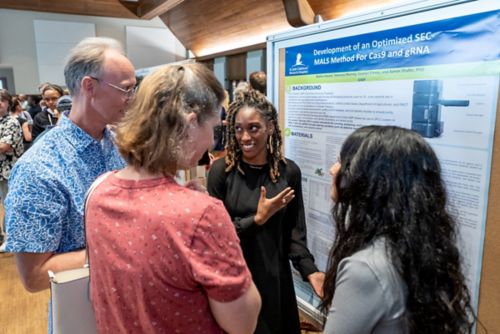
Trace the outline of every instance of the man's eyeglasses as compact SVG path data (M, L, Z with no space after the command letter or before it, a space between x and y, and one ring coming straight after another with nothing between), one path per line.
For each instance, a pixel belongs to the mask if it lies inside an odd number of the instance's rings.
M137 86L135 86L129 89L125 89L98 78L96 77L91 76L89 77L99 82L102 82L115 89L119 91L125 95L125 96L130 97L134 96L137 90Z

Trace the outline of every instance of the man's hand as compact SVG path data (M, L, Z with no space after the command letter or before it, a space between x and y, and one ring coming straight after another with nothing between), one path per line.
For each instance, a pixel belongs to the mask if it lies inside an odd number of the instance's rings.
M266 197L267 191L263 185L260 190L260 197L257 210L254 220L257 225L263 225L271 217L278 211L283 208L295 197L294 190L290 187L285 188L284 190L274 197L269 199Z

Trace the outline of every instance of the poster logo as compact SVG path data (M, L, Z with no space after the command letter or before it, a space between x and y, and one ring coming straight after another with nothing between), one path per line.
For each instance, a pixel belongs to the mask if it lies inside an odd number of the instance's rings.
M308 66L303 63L302 59L302 55L300 52L296 54L295 64L290 67L289 70L289 74L308 74Z
M301 60L302 56L301 53L298 53L296 57L296 61L294 65L294 66L298 66L303 65L303 64Z

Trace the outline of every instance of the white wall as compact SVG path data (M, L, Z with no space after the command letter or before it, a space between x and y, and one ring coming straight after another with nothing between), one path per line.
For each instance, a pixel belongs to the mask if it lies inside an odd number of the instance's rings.
M120 41L126 50L126 26L166 28L163 22L158 18L148 21L144 20L122 19L88 16L57 14L14 10L0 9L0 66L9 67L13 68L16 93L37 93L37 87L40 82L38 71L34 26L33 20L48 20L92 23L96 25L96 36L112 37ZM171 45L171 53L176 55L178 61L185 58L185 48L175 39L175 45ZM158 64L149 64L148 66L160 65ZM55 35L59 32L53 31Z
M34 20L34 27L38 69L39 82L48 82L62 86L65 86L64 69L65 60L72 48L76 46L83 38L96 37L95 24L89 23L47 20ZM53 31L59 31L55 35Z
M140 27L127 25L126 29L126 51L129 58L137 69L170 63L177 62L181 56L183 60L185 56L185 49L179 50L179 48L175 49L175 45L180 43L168 28Z

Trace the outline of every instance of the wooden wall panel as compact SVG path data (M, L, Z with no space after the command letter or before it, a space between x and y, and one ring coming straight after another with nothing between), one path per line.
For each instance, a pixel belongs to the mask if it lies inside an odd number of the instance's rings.
M227 0L222 0L215 2L208 0L186 0L181 3L160 17L180 41L198 57L202 57L228 50L239 48L245 45L251 45L265 42L265 36L292 29L287 20L282 0L241 0L237 1ZM321 14L324 20L332 19L363 8L380 6L396 2L399 0L340 0L334 1L308 0L315 14Z
M246 52L241 54L233 55L227 57L227 78L229 81L236 80L246 80L247 76L246 71L246 60L247 56Z
M0 0L0 8L10 9L25 10L56 13L82 15L113 17L126 18L139 18L131 12L138 6L132 3L123 5L119 0L42 0Z
M333 1L314 0L308 0L309 4L315 13L316 14L320 14L325 21L335 19L341 16L359 11L367 10L370 8L375 8L379 6L384 6L393 3L397 2L401 2L401 0L340 0Z

